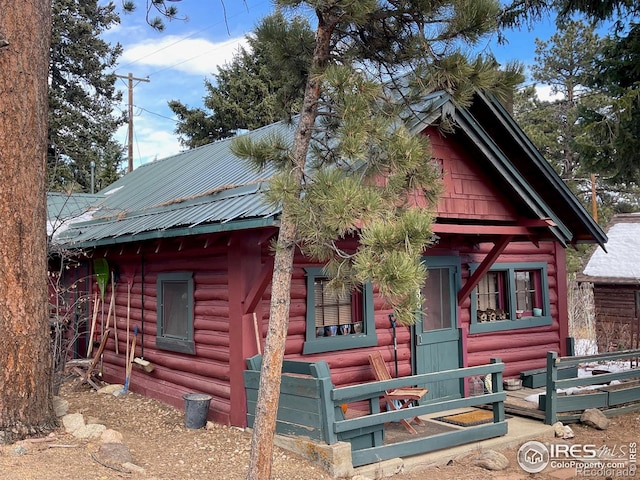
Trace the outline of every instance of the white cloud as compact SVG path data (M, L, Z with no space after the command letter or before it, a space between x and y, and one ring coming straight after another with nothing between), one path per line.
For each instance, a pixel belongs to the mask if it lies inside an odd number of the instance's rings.
M179 143L177 136L174 134L172 129L159 129L143 126L140 128L136 127L134 146L134 168L147 162L168 157L178 153L184 149Z
M123 65L132 63L152 67L157 70L166 69L175 70L195 75L210 75L216 72L219 65L223 65L231 60L241 46L247 48L247 43L245 37L237 37L221 42L215 42L202 38L186 38L182 36L169 35L159 39L146 39L130 46L126 46L119 62Z
M537 95L540 100L552 102L554 101L563 99L564 95L560 93L552 93L552 87L549 85L544 85L536 84L536 91Z

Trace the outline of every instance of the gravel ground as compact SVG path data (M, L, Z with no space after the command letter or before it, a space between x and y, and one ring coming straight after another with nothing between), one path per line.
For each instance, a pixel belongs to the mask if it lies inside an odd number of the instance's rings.
M185 427L183 411L131 392L118 398L108 394L99 394L90 389L72 390L69 384L64 384L60 396L69 403L69 413L82 413L86 423L100 423L122 435L122 442L128 449L133 467L126 469L108 459L101 440L79 439L65 432L62 427L45 439L34 439L0 447L0 479L22 480L71 479L75 480L137 478L149 480L160 479L245 479L250 449L250 434L240 429L212 424L210 429L191 430ZM468 456L451 460L448 464L401 472L393 480L422 480L431 478L460 479L467 478L508 480L574 478L551 470L531 475L524 472L517 464L517 447L501 451L511 463L506 470L491 472L474 465L474 460L483 450L476 444L470 444ZM640 413L632 412L613 419L610 428L602 432L582 425L572 425L577 436L570 442L614 446L637 441L640 428ZM329 479L329 475L318 466L294 454L275 447L272 479L292 480Z

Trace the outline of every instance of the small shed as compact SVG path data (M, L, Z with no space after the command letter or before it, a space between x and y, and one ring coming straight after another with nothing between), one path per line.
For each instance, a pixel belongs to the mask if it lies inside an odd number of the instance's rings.
M601 247L595 249L578 281L592 283L595 309L598 346L600 352L627 349L637 349L640 344L640 213L616 214L607 227L608 241L606 250Z

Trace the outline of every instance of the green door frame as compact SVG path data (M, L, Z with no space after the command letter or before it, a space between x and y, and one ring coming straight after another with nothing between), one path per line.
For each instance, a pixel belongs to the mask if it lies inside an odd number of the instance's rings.
M462 339L462 333L458 323L458 314L457 293L460 289L461 279L461 264L459 256L436 256L422 258L428 270L436 270L448 272L447 284L436 294L442 302L447 301L443 296L448 295L448 305L441 303L434 311L439 312L444 312L450 316L446 319L440 318L444 328L438 328L431 330L424 330L423 316L418 317L414 328L413 345L415 352L414 362L416 374L460 368L463 364ZM425 397L426 401L437 399L459 398L464 395L464 382L461 380L441 381L437 385L425 386L430 389L430 393Z

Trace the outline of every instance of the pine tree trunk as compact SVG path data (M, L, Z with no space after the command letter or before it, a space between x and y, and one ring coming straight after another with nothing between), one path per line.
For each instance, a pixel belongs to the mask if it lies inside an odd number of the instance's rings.
M0 330L2 338L0 345L0 443L9 443L25 436L50 431L56 422L52 402L51 360L49 323L47 314L45 161L47 140L48 71L51 16L50 0L0 0L0 177L2 181L0 192Z
M296 226L284 205L275 255L271 297L269 326L265 343L251 446L250 460L247 480L269 480L271 475L273 447L281 382L281 373L284 355L289 316L291 279L296 242ZM300 120L296 130L292 152L293 167L292 172L298 185L302 188L303 174L312 133L317 114L317 105L320 94L320 81L317 75L310 75L307 82ZM316 42L312 64L312 72L321 72L326 65L329 55L330 38L333 26L320 21L316 33Z

